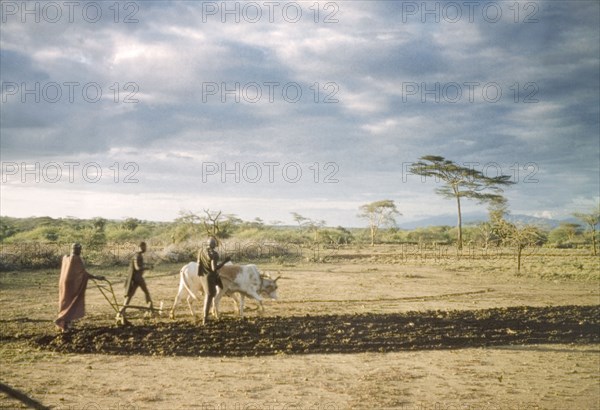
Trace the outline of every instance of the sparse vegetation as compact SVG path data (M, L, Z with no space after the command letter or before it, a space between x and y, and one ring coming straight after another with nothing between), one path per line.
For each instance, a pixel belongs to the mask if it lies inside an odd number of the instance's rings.
M574 247L556 247L546 240L549 229L534 243L523 249L519 276L515 276L515 247L507 247L510 236L499 228L500 220L489 222L490 233L483 239L480 225L466 225L463 232L464 246L459 250L454 241L457 228L445 226L403 230L396 228L380 229L373 247L369 228L349 229L341 227L268 225L259 220L243 221L231 215L221 221L221 253L234 256L236 262L259 264L263 272L281 271L282 276L280 300L269 303L264 317L249 308L248 318L226 317L209 328L198 327L188 319L176 321L132 315L133 327L114 327L114 313L91 282L85 296L89 311L71 335L56 335L53 325L60 257L69 251L70 242L77 239L84 244L83 256L91 273L104 275L116 285L122 282L137 241L143 239L151 245L145 259L155 267L146 276L154 298L169 305L177 289L179 268L194 257L207 233L200 218L189 212L172 222L89 220L39 218L23 219L3 218L0 262L3 305L0 357L9 370L9 381L27 380L27 386L15 384L46 404L76 407L72 399L52 392L77 390L78 381L64 383L59 390L48 390L47 380L59 372L87 379L92 368L96 379L109 379L121 363L122 369L143 366L150 374L159 373L168 381L182 374L181 364L192 361L172 361L171 355L218 356L218 368L227 367L226 381L231 375L275 357L263 371L273 377L288 377L293 366L285 365L308 353L315 355L314 363L365 361L365 374L378 389L392 379L373 371L373 358L386 351L380 368L389 368L390 359L404 363L407 356L426 350L441 357L453 371L483 347L487 359L495 350L483 346L512 344L537 346L541 343L562 343L570 347L561 362L539 360L539 368L523 379L572 363L572 356L581 348L591 352L597 343L597 286L600 276L597 257L591 255L591 237L576 233ZM92 383L77 400L91 401L109 391L112 401L154 403L158 396L146 386L133 399L129 390L116 390ZM578 367L574 384L588 383L597 373L597 362ZM345 379L350 372L345 367L332 376ZM565 402L588 399L575 392ZM485 377L489 368L486 364L475 377ZM15 404L0 396L0 407ZM164 407L177 408L172 401L162 400ZM353 398L352 403L363 403L362 393ZM243 357L233 363L233 356L261 356L255 359ZM320 369L313 382L322 384ZM190 404L198 401L191 388ZM364 398L384 397L380 394L365 394ZM212 361L206 356L201 365Z
M377 245L370 251L366 250L373 242L371 228L325 227L324 223L303 218L298 226L268 225L261 221L244 221L231 215L221 219L220 230L223 250L238 260L268 261L282 265L308 261L331 263L343 256L366 258L392 263L411 261L436 264L469 271L496 270L549 278L566 277L588 279L597 278L598 260L593 255L593 236L579 228L573 235L570 242L564 242L564 226L545 230L537 227L512 224L503 219L503 214L490 212L490 221L463 227L463 250L456 248L456 227L438 226L404 230L394 227L377 230ZM1 218L0 230L3 234L0 252L0 270L55 268L59 266L62 255L68 253L70 244L76 241L83 243L87 263L99 266L117 266L127 264L139 241L144 240L151 246L149 256L157 263L165 262L181 263L193 259L207 234L201 217L189 212L172 222L154 222L128 219L124 221L39 218Z
M598 255L597 254L597 241L598 232L597 228L600 223L600 207L588 213L579 212L572 214L577 218L586 224L586 229L590 238L592 242L592 251L594 256Z
M394 227L396 224L395 217L401 215L396 206L393 200L382 200L363 205L360 208L360 212L359 217L368 221L371 241L371 246L375 246L375 238L381 227Z
M460 250L463 245L462 224L461 198L472 199L479 201L481 203L505 203L505 198L501 195L502 191L501 187L509 185L513 183L510 179L510 175L500 175L496 177L489 177L477 170L473 168L461 166L454 162L446 159L440 156L428 155L420 158L420 160L411 166L411 173L425 177L433 177L437 181L442 181L445 185L436 189L436 193L447 199L455 199L457 204L457 212L458 216L457 227L457 246Z

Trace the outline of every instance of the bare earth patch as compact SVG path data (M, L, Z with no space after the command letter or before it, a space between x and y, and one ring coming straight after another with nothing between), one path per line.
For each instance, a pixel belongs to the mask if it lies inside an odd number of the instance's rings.
M139 314L132 314L133 327L118 327L113 324L114 314L97 290L90 286L87 301L88 314L69 335L57 334L52 324L56 312L57 271L14 272L0 274L0 361L0 380L53 408L60 409L273 409L555 409L597 409L600 405L599 293L597 283L570 281L551 281L508 275L450 271L435 267L374 264L315 264L291 267L261 266L262 270L281 270L279 301L267 302L265 316L250 310L245 320L234 317L232 303L224 299L222 308L230 314L204 328L193 321L186 306L178 307L175 322L163 317L148 319ZM148 275L147 281L155 302L163 300L168 309L177 289L177 267L167 266ZM19 403L0 393L0 408L19 408Z

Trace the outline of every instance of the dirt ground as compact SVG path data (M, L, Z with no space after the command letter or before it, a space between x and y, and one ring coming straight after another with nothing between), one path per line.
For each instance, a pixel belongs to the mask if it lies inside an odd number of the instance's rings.
M115 327L111 308L91 282L87 294L87 315L69 336L58 335L51 323L56 314L57 270L0 273L0 361L0 381L55 409L328 409L596 409L600 408L600 290L597 282L551 281L505 274L449 270L442 267L389 264L328 263L281 267L261 265L261 269L281 274L279 300L265 302L265 313L261 316L250 301L246 319L236 318L231 300L223 300L224 319L204 328L194 323L185 303L177 308L174 322L166 315L145 319L141 313L132 313L133 327ZM165 311L169 309L178 287L177 265L160 265L146 278L155 303L164 302ZM21 408L16 401L0 393L0 408ZM119 278L114 272L92 271L109 276L120 294ZM133 300L141 305L144 297L140 293Z

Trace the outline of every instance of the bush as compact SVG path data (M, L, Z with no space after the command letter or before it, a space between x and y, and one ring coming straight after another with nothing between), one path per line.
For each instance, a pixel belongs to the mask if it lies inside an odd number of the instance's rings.
M60 268L62 257L65 253L62 246L55 244L45 244L29 242L16 245L3 245L0 254L0 271L16 270L21 269L54 268Z
M196 241L188 241L180 243L168 245L155 253L160 260L171 263L185 263L197 260L197 255L201 245Z

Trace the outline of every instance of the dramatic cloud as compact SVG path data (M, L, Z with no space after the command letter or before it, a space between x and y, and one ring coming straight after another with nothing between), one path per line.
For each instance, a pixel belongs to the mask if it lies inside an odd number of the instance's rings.
M2 215L42 215L122 218L128 216L165 220L174 219L180 210L219 209L246 219L280 220L291 223L291 211L327 221L331 225L359 226L358 206L379 199L394 199L403 215L399 222L453 212L452 204L435 196L435 184L407 174L408 164L427 154L442 155L457 162L470 164L492 175L502 171L518 183L505 191L512 212L560 217L591 207L599 200L600 112L600 3L585 1L483 2L416 2L388 1L314 2L2 2L0 50L1 109ZM465 203L467 211L485 212L480 205Z

